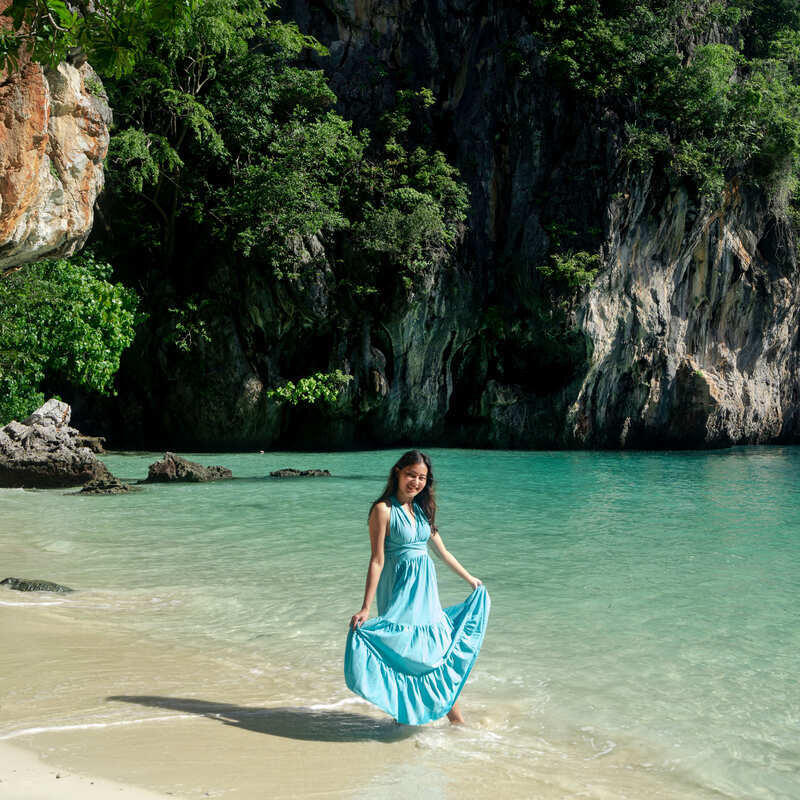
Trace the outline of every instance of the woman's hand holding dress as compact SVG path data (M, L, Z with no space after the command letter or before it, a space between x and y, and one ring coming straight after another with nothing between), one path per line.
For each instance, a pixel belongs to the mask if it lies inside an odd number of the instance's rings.
M354 615L351 619L351 628L355 629L356 628L361 625L365 622L369 615L369 609L362 609Z

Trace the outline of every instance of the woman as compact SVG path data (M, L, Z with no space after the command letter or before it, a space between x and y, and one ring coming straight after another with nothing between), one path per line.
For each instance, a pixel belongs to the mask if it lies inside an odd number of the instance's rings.
M432 466L428 455L415 450L405 453L392 468L384 491L372 506L368 519L372 552L368 568L363 606L351 619L345 654L345 679L349 688L393 716L399 723L420 725L446 715L452 723L464 722L456 702L481 647L491 602L480 580L471 575L446 549L435 523L436 507ZM442 610L439 599L435 568L426 548L429 543L439 554L444 562L474 589L463 603ZM369 610L376 595L379 616L368 621Z

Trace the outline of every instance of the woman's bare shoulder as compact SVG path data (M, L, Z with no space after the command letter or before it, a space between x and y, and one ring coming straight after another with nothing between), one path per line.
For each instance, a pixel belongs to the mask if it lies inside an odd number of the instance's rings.
M378 500L373 506L370 512L370 518L374 517L380 520L388 519L390 515L391 503L387 500Z
M369 513L370 522L377 522L384 523L389 521L391 510L391 505L388 500L378 500L378 502L373 505Z

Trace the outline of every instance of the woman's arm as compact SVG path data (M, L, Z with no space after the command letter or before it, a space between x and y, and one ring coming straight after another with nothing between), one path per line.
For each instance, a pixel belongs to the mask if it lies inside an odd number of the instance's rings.
M371 545L371 555L368 567L363 606L351 619L351 627L355 628L363 623L369 617L369 610L373 601L384 563L384 541L390 518L390 511L388 506L381 502L374 506L369 518L369 529Z
M442 559L455 573L461 577L471 585L473 589L482 584L481 580L471 575L446 548L438 529L432 532L429 542L433 547Z

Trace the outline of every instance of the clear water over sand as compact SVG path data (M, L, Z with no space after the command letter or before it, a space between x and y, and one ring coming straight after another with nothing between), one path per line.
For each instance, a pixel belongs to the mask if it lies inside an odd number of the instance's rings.
M191 458L232 468L235 480L207 485L154 485L127 497L74 497L59 491L0 490L0 552L5 574L55 580L81 589L71 596L28 595L0 589L0 610L8 617L32 609L81 636L113 629L116 666L87 646L85 664L77 660L69 678L59 682L57 657L34 677L15 680L0 715L0 739L32 747L58 729L79 741L95 730L151 727L153 740L170 718L211 717L288 740L340 744L339 759L364 739L379 743L376 768L341 787L341 796L391 796L398 786L425 788L425 797L451 797L461 781L521 797L660 797L795 800L800 794L800 691L796 677L800 644L800 448L754 448L706 453L543 453L431 450L439 491L441 532L448 547L488 588L493 602L488 634L462 700L470 725L454 732L445 724L396 730L390 720L347 692L341 674L346 621L360 606L369 549L365 516L398 452L202 455ZM111 470L127 481L143 477L155 454L107 456ZM270 480L268 471L286 466L328 468L331 479ZM439 563L440 591L444 605L463 599L469 587ZM80 682L88 674L95 693Z

